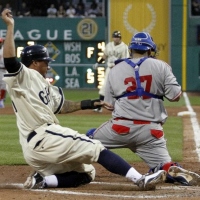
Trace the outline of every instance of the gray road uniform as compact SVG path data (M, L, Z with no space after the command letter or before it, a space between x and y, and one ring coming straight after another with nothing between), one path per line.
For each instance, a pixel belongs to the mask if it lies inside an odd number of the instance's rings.
M13 106L17 119L17 124L19 131L20 141L23 151L24 157L27 163L44 176L63 173L71 171L84 172L88 173L93 180L95 176L95 170L91 163L97 161L99 157L99 153L105 148L103 146L99 141L91 140L83 134L79 134L78 132L66 127L61 127L58 120L55 115L60 112L64 102L64 96L61 88L53 86L37 71L33 69L30 69L21 64L19 70L14 73L5 74L4 80L7 84L7 89L12 101Z
M144 95L141 97L134 95L127 97L117 98L128 92L136 90L136 77L134 69L124 61L116 65L109 73L105 94L105 101L113 105L114 109L112 113L113 118L99 127L94 133L94 139L99 139L106 148L129 148L147 163L150 168L154 168L161 163L171 162L171 158L166 147L166 141L164 138L164 134L162 124L164 124L167 118L167 113L163 105L163 99L153 98ZM181 94L181 88L172 72L171 67L166 63L160 60L149 58L140 64L139 73L141 85L145 91L160 96L165 96L168 100L173 100ZM140 59L135 59L136 58L130 60L136 64Z
M119 45L115 45L113 41L107 44L105 49L104 52L104 53L107 58L107 67L105 72L104 83L99 92L100 95L105 96L105 90L106 84L108 77L108 75L112 67L115 65L114 62L116 60L124 58L128 58L129 56L128 46L123 42L122 41Z

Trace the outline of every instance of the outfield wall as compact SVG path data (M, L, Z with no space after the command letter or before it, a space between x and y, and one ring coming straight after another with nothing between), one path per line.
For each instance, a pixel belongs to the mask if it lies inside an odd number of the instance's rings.
M99 71L92 70L92 65L97 62L101 56L106 43L111 39L111 33L115 30L120 30L122 33L122 39L127 44L129 43L133 34L138 31L147 31L153 36L154 40L158 47L160 54L159 58L171 64L173 71L184 91L200 91L200 28L198 29L200 22L200 16L191 16L191 0L122 0L110 0L108 3L108 18L101 17L101 18L88 19L72 18L74 19L65 18L61 19L37 18L15 18L16 22L15 33L16 48L26 46L28 41L33 41L40 44L45 45L48 49L52 58L56 60L52 65L53 71L50 72L49 77L53 79L53 84L57 85L64 88L95 88L100 87L103 83L104 69L105 65L100 66ZM0 19L0 37L5 38L6 30L5 24ZM55 79L59 76L58 80Z
M198 35L197 29L200 24L200 16L191 16L191 0L177 0L175 1L171 1L171 63L173 71L182 87L183 91L200 91L200 44L198 41L198 37L200 40L200 34Z

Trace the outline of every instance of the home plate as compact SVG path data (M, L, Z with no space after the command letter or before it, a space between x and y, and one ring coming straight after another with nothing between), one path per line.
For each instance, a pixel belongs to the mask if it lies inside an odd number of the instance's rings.
M196 116L196 113L192 111L183 111L181 112L180 112L176 115L181 116Z

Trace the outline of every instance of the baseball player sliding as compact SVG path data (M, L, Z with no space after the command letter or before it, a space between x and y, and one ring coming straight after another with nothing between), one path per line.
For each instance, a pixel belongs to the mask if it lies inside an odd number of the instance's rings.
M19 131L20 143L22 147L24 157L26 162L37 172L28 178L25 184L25 188L65 187L74 187L91 182L95 177L95 170L92 163L96 162L100 164L111 172L121 175L129 179L139 186L143 190L148 190L155 189L156 183L163 182L166 178L166 172L162 170L150 175L142 175L138 172L120 157L106 149L98 140L94 140L69 128L60 126L55 114L60 113L67 113L82 109L93 109L103 105L113 108L108 104L92 100L84 100L80 102L73 102L64 99L62 89L51 85L45 78L48 68L48 62L53 61L49 56L47 50L44 46L36 45L25 47L21 55L21 62L16 61L14 39L13 35L14 29L14 20L9 10L7 9L2 12L2 18L7 25L7 31L4 50L4 61L8 74L4 74L4 79L7 84L7 90L12 100L13 106L17 120L17 124Z
M105 94L105 101L114 106L114 109L112 113L113 118L96 129L92 129L86 134L90 137L101 141L106 148L128 148L139 156L149 167L153 172L157 172L157 170L165 170L167 173L167 181L174 182L178 182L184 185L188 185L193 186L200 185L200 176L193 172L188 171L180 167L178 163L174 163L171 158L167 149L167 148L162 125L166 122L167 114L163 104L163 96L170 101L179 101L181 94L181 88L172 72L171 67L163 61L153 58L156 54L156 46L152 38L148 33L140 32L133 36L129 47L132 57L131 59L123 59L117 61L115 66L109 73Z
M128 47L122 40L121 32L119 31L114 31L112 35L112 37L113 41L109 42L106 46L104 51L104 55L103 56L99 62L100 63L107 59L107 65L105 73L104 82L104 83L99 91L100 99L101 100L103 101L104 100L105 92L105 88L108 77L108 75L111 69L114 67L115 63L114 63L116 60L129 57L129 54ZM98 108L94 111L102 112L102 108ZM95 69L98 67L98 63L97 63L92 67Z

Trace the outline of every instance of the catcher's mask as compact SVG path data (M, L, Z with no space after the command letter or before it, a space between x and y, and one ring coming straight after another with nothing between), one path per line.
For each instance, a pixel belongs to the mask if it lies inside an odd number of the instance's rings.
M133 49L146 51L150 50L155 54L151 56L154 57L155 57L157 52L157 48L155 43L153 42L153 38L151 37L149 33L144 32L140 32L136 34L132 37L131 43L129 45L129 49Z
M48 62L54 61L54 60L50 58L48 53L47 48L41 45L31 45L33 46L29 46L25 47L21 53L21 62L27 67L29 67L33 61L50 61Z

